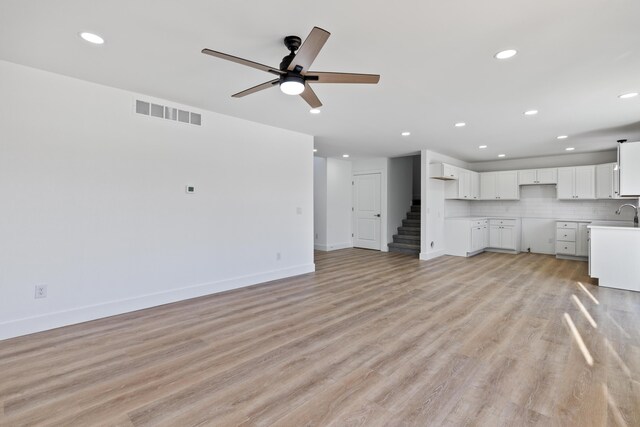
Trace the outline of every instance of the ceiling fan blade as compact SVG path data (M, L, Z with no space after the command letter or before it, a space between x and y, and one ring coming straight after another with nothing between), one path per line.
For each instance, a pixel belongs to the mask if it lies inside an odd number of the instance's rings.
M276 68L265 65L227 54L215 51L206 48L201 51L204 55L205 54L223 59L243 65L247 66L274 74L279 75L284 74L284 72Z
M278 84L279 80L280 79L275 79L255 86L246 90L237 93L231 96L237 98L238 98L255 93L256 92L273 87Z
M305 89L300 95L311 107L312 108L319 108L323 105L322 104L319 99L315 93L308 84L305 84Z
M301 67L297 71L303 74L307 71L330 36L330 33L318 27L314 27L310 33L296 53L288 68L289 71L293 71L297 67Z
M337 83L360 84L377 84L380 79L380 75L370 74L341 73L327 72L318 72L310 71L305 75L305 79L313 83Z

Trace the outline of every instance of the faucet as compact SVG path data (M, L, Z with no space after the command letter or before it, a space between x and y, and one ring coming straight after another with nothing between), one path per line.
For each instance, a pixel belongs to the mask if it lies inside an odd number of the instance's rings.
M622 208L626 207L630 207L634 209L635 210L634 223L634 227L639 227L639 218L640 204L637 208L635 205L629 204L623 204L615 213L620 216Z

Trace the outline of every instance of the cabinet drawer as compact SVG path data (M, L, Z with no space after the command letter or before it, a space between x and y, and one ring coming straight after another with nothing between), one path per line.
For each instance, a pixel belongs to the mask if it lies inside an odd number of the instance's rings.
M473 220L471 223L472 227L484 226L487 225L487 220Z
M575 222L557 222L556 225L558 229L576 229L578 228L578 224Z
M491 219L490 221L490 225L493 226L515 226L516 224L516 220L512 219Z
M558 228L556 231L556 241L561 242L576 242L576 230L572 229L566 229Z
M556 254L572 255L576 256L576 246L575 242L569 242L557 241L556 244Z

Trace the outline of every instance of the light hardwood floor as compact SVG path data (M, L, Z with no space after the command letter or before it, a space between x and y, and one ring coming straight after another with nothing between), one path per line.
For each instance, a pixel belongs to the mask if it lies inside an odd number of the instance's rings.
M486 253L469 259L445 257L426 262L402 255L352 249L316 254L316 273L0 342L0 425L117 425L124 426L259 425L402 426L515 425L569 426L640 425L640 294L592 286L586 274L586 263L530 254L513 255Z

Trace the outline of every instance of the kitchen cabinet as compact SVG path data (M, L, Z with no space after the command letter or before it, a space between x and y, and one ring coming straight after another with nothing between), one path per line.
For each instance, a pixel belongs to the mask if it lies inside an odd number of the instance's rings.
M484 218L450 218L445 220L445 250L448 255L463 256L471 256L483 251L488 245L488 220Z
M635 199L635 197L624 197L620 196L619 181L619 174L616 167L617 163L600 164L596 166L596 199L624 199L626 198Z
M445 198L448 199L471 200L479 200L479 173L460 168L457 168L455 173L458 177L457 180L447 181L445 184Z
M588 256L588 222L579 222L567 221L560 222L556 222L556 256L584 257Z
M489 222L489 247L491 248L511 250L517 250L519 245L519 228L515 219L491 219Z
M619 172L620 182L620 196L633 196L638 197L640 194L640 168L637 166L640 165L640 141L635 142L626 142L618 145Z
M518 171L518 181L519 185L551 184L557 184L557 168L546 168L544 169L538 169L522 170Z
M581 166L577 167L558 168L557 177L558 181L557 186L557 199L596 199L595 186L595 166Z
M519 198L518 171L503 171L499 172L490 172L480 173L480 199L485 200L518 200Z

